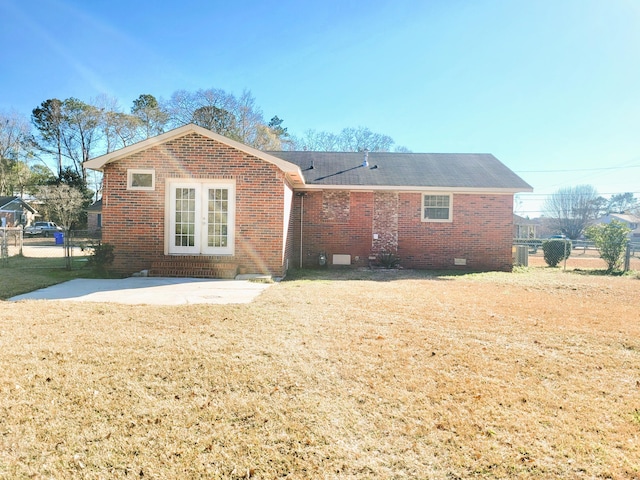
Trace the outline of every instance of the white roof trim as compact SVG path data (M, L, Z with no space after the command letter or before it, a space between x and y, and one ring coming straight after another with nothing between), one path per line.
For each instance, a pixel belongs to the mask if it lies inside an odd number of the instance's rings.
M145 140L84 162L84 166L89 169L101 171L105 165L115 162L123 158L178 138L194 133L198 134L231 147L275 165L283 171L296 186L305 184L300 168L296 165L241 143L233 140L194 124L190 124L174 129L157 136Z
M361 191L389 191L412 192L423 192L432 191L437 192L460 193L476 194L481 193L510 195L522 192L532 192L533 188L528 189L520 188L487 188L459 187L427 186L409 186L377 185L373 186L369 185L333 185L311 184L307 184L300 190L338 190Z

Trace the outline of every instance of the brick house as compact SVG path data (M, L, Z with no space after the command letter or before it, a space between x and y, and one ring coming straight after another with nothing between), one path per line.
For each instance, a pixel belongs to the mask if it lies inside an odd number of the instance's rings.
M97 232L101 230L102 226L102 198L92 204L86 209L87 217L87 230L90 232Z
M113 268L125 274L147 269L154 275L233 277L238 271L283 277L289 267L314 267L324 259L328 265L365 266L382 251L397 253L404 268L491 270L511 270L512 264L513 194L533 189L490 154L416 154L382 153L263 152L190 124L86 162L85 167L103 172L102 239L115 247L116 260Z

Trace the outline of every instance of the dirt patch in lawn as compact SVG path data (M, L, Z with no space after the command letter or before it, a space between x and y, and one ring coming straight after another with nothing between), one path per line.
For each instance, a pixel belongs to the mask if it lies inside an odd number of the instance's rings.
M610 277L536 267L514 273L442 275L415 272L334 270L307 275L272 286L250 305L157 307L34 301L0 304L0 478L436 478L640 478L640 281L636 276Z

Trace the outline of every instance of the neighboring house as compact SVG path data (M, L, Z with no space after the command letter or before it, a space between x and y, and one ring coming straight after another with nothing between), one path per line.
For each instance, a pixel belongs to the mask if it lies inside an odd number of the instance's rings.
M33 222L37 213L35 209L19 197L15 196L0 196L0 225L8 227L24 226L29 225Z
M594 224L609 224L612 220L616 220L621 222L628 226L630 229L629 237L635 241L640 239L640 217L630 214L623 214L611 213L595 220Z
M536 239L537 222L533 220L514 214L513 216L514 222L514 239Z
M125 274L147 269L157 275L233 277L238 270L283 277L290 266L317 267L325 257L328 264L365 266L382 251L397 253L403 267L429 269L510 270L512 266L513 198L516 192L533 191L530 186L490 154L329 153L325 152L262 152L194 125L188 125L86 162L85 167L103 171L102 240L115 246L114 269Z
M87 229L92 232L96 232L102 228L102 198L92 204L86 209L87 215Z

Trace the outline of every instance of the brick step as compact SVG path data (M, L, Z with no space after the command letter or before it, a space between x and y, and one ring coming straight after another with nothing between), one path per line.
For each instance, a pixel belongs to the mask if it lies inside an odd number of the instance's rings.
M153 262L149 272L149 276L160 277L160 276L173 277L217 278L228 279L233 279L237 274L238 268L235 263L225 262L212 262L199 260L195 261L180 259L174 260L166 260Z

